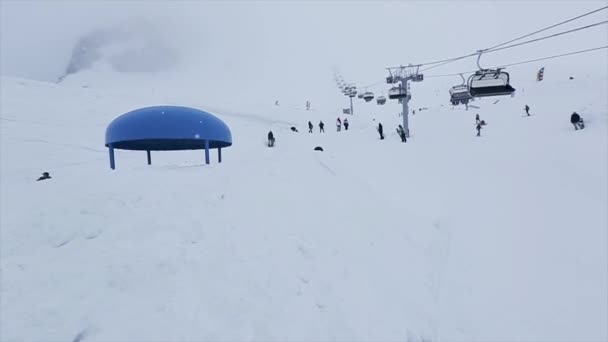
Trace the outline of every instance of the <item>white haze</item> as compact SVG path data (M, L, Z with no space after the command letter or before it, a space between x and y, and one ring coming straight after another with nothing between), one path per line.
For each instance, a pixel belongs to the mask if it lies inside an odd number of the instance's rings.
M21 2L3 1L1 15L1 74L53 82L64 73L74 45L81 36L92 31L110 27L147 25L155 28L151 32L174 49L180 59L173 71L184 83L198 87L203 91L213 84L213 91L229 97L264 98L265 103L279 99L284 103L301 103L308 100L321 107L336 109L344 104L344 98L340 97L332 79L332 68L339 68L347 81L356 82L360 87L383 80L386 66L413 63L422 63L473 52L502 42L582 13L601 7L606 2L562 1L513 2L477 1L419 1L385 2L343 1L328 2L312 1L223 2L133 1L83 1ZM535 44L507 50L483 56L482 65L490 66L605 45L608 41L608 33L605 26L595 28ZM584 66L571 59L573 70L590 72L605 72L606 51L588 54ZM434 70L426 75L475 70L475 61L471 58ZM567 29L603 20L607 17L604 11L561 27ZM537 68L540 64L534 64L529 69Z

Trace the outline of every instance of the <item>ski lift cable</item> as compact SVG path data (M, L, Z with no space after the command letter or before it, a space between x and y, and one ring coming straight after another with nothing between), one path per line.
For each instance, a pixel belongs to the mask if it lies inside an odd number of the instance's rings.
M604 46L582 50L566 53L550 56L529 60L513 63L501 65L499 68L510 67L508 66L513 66L535 62L545 60L563 57L578 54L599 50L604 49L608 49L608 45ZM425 78L432 78L445 77L458 76L461 74L468 74L476 72L478 70L473 70L471 71L467 71L449 74L431 75L425 75Z
M536 31L522 36L508 41L494 46L486 49L487 50L492 50L497 48L511 43L521 39L529 37L538 33L540 33L550 29L564 24L581 18L603 10L608 9L608 6L604 6L604 7L594 10L572 18L558 23Z
M531 43L551 38L578 31L590 28L608 23L608 20L603 21L588 25L569 30L538 38L514 44L493 49L489 49L483 50L483 53L488 53L502 50L515 47L522 45Z
M491 47L481 51L487 52L496 50L498 52L498 48L508 44L550 29L595 13L603 10L608 9L608 6L604 6L604 7L591 11L547 27L505 42ZM479 53L472 53L465 55L461 56L432 62L423 63L419 64L422 66L427 65L441 64L431 67L422 69L421 72L457 61L466 58L475 56ZM589 27L584 27L575 30L567 31L564 34L584 29ZM596 26L597 25L591 25L590 27Z

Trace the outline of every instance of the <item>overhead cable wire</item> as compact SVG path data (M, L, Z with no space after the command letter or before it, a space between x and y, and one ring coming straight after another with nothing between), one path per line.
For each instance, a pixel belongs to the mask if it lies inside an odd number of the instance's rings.
M563 57L578 54L599 50L604 49L608 49L608 45L604 46L577 51L539 58L513 63L500 65L500 68L530 63L545 60ZM479 70L473 70L471 71L466 71L455 73L450 74L430 75L426 75L425 78L449 77L453 76L457 76L461 74L473 73Z
M533 32L510 40L483 50L482 51L487 51L494 50L498 51L497 47L498 48L511 43L531 36L550 29L581 18L592 14L600 11L608 9L608 6L604 6L604 7L591 11L544 28ZM422 69L421 71L429 70L438 67L460 60L465 58L472 57L478 55L478 52L469 54L457 57L440 60L432 62L422 63L421 62L420 66L428 65L441 64L439 65ZM584 27L562 33L557 35L565 34L572 32L595 26L595 24L588 27ZM514 47L518 45L514 45L510 47ZM603 23L597 23L598 25Z

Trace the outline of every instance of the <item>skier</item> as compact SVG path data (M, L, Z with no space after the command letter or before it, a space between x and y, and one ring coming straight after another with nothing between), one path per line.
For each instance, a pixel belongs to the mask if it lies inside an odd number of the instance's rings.
M41 180L51 179L51 177L48 172L43 172L42 176L37 179L37 181L43 181Z
M269 131L268 136L268 147L273 147L275 142L275 139L272 131Z
M479 114L476 114L476 124L479 124L480 122L480 118Z
M320 131L321 132L319 133L324 132L324 124L321 120L319 124Z
M402 141L403 142L407 142L405 131L402 125L400 125L402 124L398 125L397 132L400 137Z
M482 123L480 122L478 122L476 126L477 131L477 135L475 136L480 137L480 133L482 128Z
M583 119L578 113L574 112L573 113L571 116L571 122L575 128L575 130L582 129L584 128L584 123Z
M377 131L379 132L380 138L382 141L384 138L383 131L383 127L381 123L378 123Z
M530 111L530 108L526 103L525 107L525 111L528 117L529 115L530 117L529 109Z
M306 103L306 110L310 110L310 101L307 100Z
M343 123L345 130L348 130L349 124L349 123L346 117L343 122Z
M341 130L341 123L342 125L340 118L338 117L336 121L337 132L340 132Z
M313 133L313 125L310 120L308 123L309 131L309 133Z

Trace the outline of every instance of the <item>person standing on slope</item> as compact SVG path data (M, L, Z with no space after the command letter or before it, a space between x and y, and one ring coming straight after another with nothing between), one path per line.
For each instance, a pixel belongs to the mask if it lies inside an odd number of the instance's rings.
M378 123L377 131L379 132L380 138L382 141L384 138L383 131L383 127L381 123Z
M275 139L272 131L269 131L268 136L268 147L273 147L275 142Z
M319 124L320 131L321 132L319 133L324 132L324 124L321 120Z
M480 122L478 122L476 126L477 131L477 135L475 136L480 137L480 133L482 128L482 123Z
M480 122L480 118L479 114L476 114L476 124L479 124Z
M524 110L525 108L525 111L528 117L529 115L530 117L529 109L530 111L530 107L526 104Z
M310 120L308 123L309 131L309 133L313 133L313 125Z
M407 142L405 131L401 124L400 124L397 129L397 132L400 137L402 141L403 142Z
M343 123L345 130L348 130L349 124L349 123L346 117L343 122Z
M342 125L340 118L338 117L336 121L337 132L340 132L341 130L341 123Z

